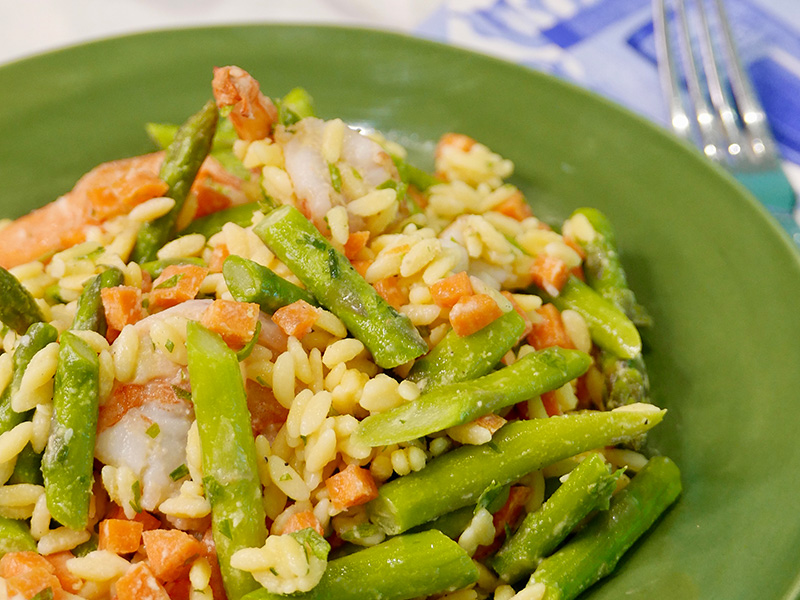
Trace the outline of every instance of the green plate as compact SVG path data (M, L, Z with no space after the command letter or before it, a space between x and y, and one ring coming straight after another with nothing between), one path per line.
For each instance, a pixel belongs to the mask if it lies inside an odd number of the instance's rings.
M88 44L0 67L0 200L3 216L16 216L68 190L80 175L99 162L151 150L143 129L145 121L181 121L210 97L211 67L236 63L256 75L267 95L280 95L299 84L312 91L320 114L374 126L425 152L442 132L456 130L474 136L516 163L516 178L543 219L562 218L579 205L593 205L605 211L614 223L633 287L655 317L656 326L645 334L655 400L670 412L651 438L652 449L675 458L685 475L685 494L653 532L640 541L612 576L585 596L594 599L786 599L800 596L800 444L800 258L788 238L752 197L698 154L650 124L593 95L549 77L481 55L393 34L345 28L277 26L235 26L150 33Z

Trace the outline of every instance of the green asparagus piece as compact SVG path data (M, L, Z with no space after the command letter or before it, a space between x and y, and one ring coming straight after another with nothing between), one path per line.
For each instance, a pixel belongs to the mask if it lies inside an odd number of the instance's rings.
M619 256L615 233L609 220L602 212L594 208L578 208L571 216L582 215L588 220L595 232L595 238L589 242L579 242L587 254L584 264L584 270L588 284L605 298L610 301L626 314L637 326L652 326L652 319L644 307L637 302L635 295L628 285L627 277Z
M141 264L141 269L149 274L152 279L156 279L168 266L175 265L193 265L206 267L206 263L201 258L195 257L184 257L178 258L160 259L146 262Z
M600 513L565 546L543 561L532 575L530 583L543 583L546 587L545 600L571 600L599 580L611 573L622 556L638 538L648 530L656 520L677 498L681 491L680 472L676 465L667 457L654 457L631 481L629 485L612 498L609 510Z
M393 154L391 156L394 163L397 168L402 181L413 186L421 191L426 191L429 187L438 184L443 182L433 175L409 163L405 159Z
M288 126L292 125L306 117L315 116L313 104L313 99L305 88L297 87L291 90L281 99L277 102L279 110L279 120L283 125Z
M422 395L415 401L403 404L393 409L370 416L362 420L355 434L359 441L373 447L412 440L451 427L469 422L479 417L556 389L583 374L592 363L591 357L583 352L557 347L550 347L529 354L511 365L474 380L461 382L439 387Z
M614 305L576 277L571 275L558 296L547 298L560 310L571 309L581 314L588 325L591 337L596 345L612 353L619 358L628 359L633 358L641 353L641 338L636 327L625 314Z
M31 324L26 333L19 340L13 355L13 371L12 380L0 397L0 434L10 430L17 425L31 418L33 411L18 413L11 408L12 399L19 389L23 375L30 361L37 352L49 344L56 341L58 337L58 331L52 325L42 322ZM23 483L42 484L42 478L40 466L41 458L28 444L18 456L13 473L8 483Z
M459 336L452 330L425 356L416 361L406 379L416 382L422 392L444 385L473 379L489 373L506 353L518 342L524 330L524 320L515 310L511 310L477 332L463 337Z
M249 227L252 223L253 214L260 209L259 202L251 202L224 209L194 220L188 227L183 230L181 234L200 233L208 239L220 232L226 223L231 222L243 227Z
M251 302L259 304L262 311L272 314L280 308L299 300L303 300L312 305L317 305L316 301L309 293L276 274L269 269L255 262L235 255L230 255L223 264L223 274L228 288L235 300L242 302Z
M293 594L289 596L273 594L262 588L246 596L244 600L278 600L284 598L296 600L409 600L465 587L476 582L478 578L478 571L469 556L453 541L437 530L394 537L382 543L330 561L320 583L309 592Z
M99 395L99 359L93 349L77 335L67 331L61 334L57 371L55 375L53 406L54 411L50 434L42 461L42 470L48 509L53 517L62 524L73 529L84 529L87 524L93 474L93 466Z
M421 531L426 531L434 529L440 531L452 539L457 539L471 523L476 511L476 506L466 506L436 518L411 529L409 533ZM500 510L508 499L511 485L505 485L500 492L496 494L486 506L486 509L493 514Z
M173 141L167 149L159 174L160 178L169 186L165 195L175 200L175 204L168 214L143 225L140 229L131 259L139 263L155 260L157 251L174 235L175 223L197 174L210 149L218 118L216 104L209 100L200 111L188 119L177 132Z
M621 360L607 352L603 351L598 359L598 363L605 377L606 383L606 393L604 399L604 403L607 409L611 409L631 403L646 401L649 393L649 381L643 359L641 355L629 360Z
M376 363L383 368L392 368L415 359L428 351L427 345L409 319L390 306L356 271L344 255L337 251L294 206L283 206L270 213L253 230L297 276L320 304L338 316L353 336L360 340L371 353Z
M0 322L14 330L19 334L23 334L31 324L45 320L41 310L27 289L21 284L17 278L4 268L0 267Z
M230 566L230 558L238 549L263 546L267 534L255 446L244 388L237 358L220 337L196 322L189 322L187 329L188 368L203 457L204 487L212 509L212 529L226 592L230 600L237 600L259 586L250 574Z
M514 583L532 572L545 556L549 555L588 514L597 509L602 510L607 509L621 471L612 474L602 457L594 452L579 464L569 475L566 481L560 486L540 509L527 515L513 536L507 539L501 548L490 561L490 565L505 583Z
M11 519L0 516L0 557L10 552L27 551L35 552L37 548L36 542L32 536L25 522Z
M72 329L81 330L93 330L105 336L107 329L106 319L101 297L101 289L123 285L124 279L122 272L112 266L96 276L87 284L78 300L77 310L72 325Z
M496 432L491 442L477 446L462 446L430 461L424 469L386 483L379 490L379 496L366 505L370 519L390 535L397 534L461 507L476 503L480 495L491 485L502 485L515 481L528 473L577 454L603 446L618 444L654 427L661 421L665 412L652 405L640 405L608 412L589 411L544 419L509 422Z

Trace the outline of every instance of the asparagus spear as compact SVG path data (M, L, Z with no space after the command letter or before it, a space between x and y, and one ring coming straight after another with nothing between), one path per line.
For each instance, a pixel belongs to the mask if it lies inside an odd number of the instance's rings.
M159 175L169 187L165 195L175 200L175 204L168 214L141 226L132 255L132 260L139 263L154 260L157 252L169 239L174 234L175 224L197 173L210 150L218 118L216 104L210 100L178 130L174 139L166 151Z
M583 352L555 347L550 347L527 355L511 365L474 380L461 382L439 387L422 395L418 399L382 413L369 416L361 422L355 434L359 441L370 446L378 446L412 440L450 427L466 423L479 417L558 388L584 373L592 363L591 357Z
M53 518L62 524L73 529L83 529L87 525L93 474L93 461L98 413L99 385L99 360L93 349L79 337L66 330L61 335L57 369L55 377L53 404L54 411L50 434L42 461L42 471L48 508Z
M212 508L212 528L226 592L230 600L237 600L259 586L250 574L230 566L230 557L241 548L262 546L267 536L260 480L258 475L256 453L244 388L237 358L220 337L196 322L189 322L187 328L188 367L192 390L192 395L202 448L205 491Z
M124 278L122 272L112 266L96 276L87 284L78 300L77 310L72 325L72 329L81 330L93 330L105 336L107 329L106 319L101 297L101 289L122 285Z
M458 544L438 531L433 530L424 532L394 537L382 543L330 561L320 583L309 592L285 596L271 593L263 588L245 596L244 600L277 600L284 598L301 600L408 600L465 587L477 581L478 571L470 558Z
M434 529L440 531L450 538L457 540L464 531L470 524L476 512L476 506L469 505L445 514L411 529L409 533ZM508 499L511 485L505 485L500 491L492 497L485 507L489 512L493 514L500 510Z
M282 98L277 102L279 110L279 120L284 126L289 126L306 117L315 116L313 104L313 99L305 88L297 87L291 90Z
M271 314L280 308L301 299L312 305L317 305L316 301L309 293L276 274L266 267L247 259L232 255L225 260L223 267L223 273L229 291L236 301L258 303L264 312Z
M49 344L56 341L58 337L58 331L51 325L43 322L39 322L31 325L25 334L19 340L14 352L12 380L0 398L0 434L10 430L18 424L31 418L32 411L18 413L11 408L12 397L18 392L23 375L30 361L37 352ZM28 444L18 456L13 473L8 483L32 483L37 485L42 483L42 477L40 468L41 458Z
M620 358L627 359L633 358L641 353L641 339L637 328L624 313L586 284L574 276L571 276L557 297L546 297L560 310L571 309L581 314L588 325L591 337L595 344Z
M474 379L490 372L500 360L518 341L524 330L524 320L516 311L511 310L480 330L470 335L460 337L452 330L425 356L416 361L406 379L416 382L421 391L426 391L442 385Z
M609 472L608 466L599 454L593 453L579 464L569 475L567 480L560 486L540 509L527 515L513 536L507 539L501 548L490 561L490 565L506 583L514 583L533 571L542 559L553 551L582 519L595 509L607 509L621 471L613 474Z
M26 551L35 552L37 547L36 542L32 536L29 529L23 521L15 520L0 516L0 558L7 553L13 552Z
M17 278L4 268L0 267L0 322L22 335L31 324L45 320L41 310L27 289L21 284Z
M409 319L394 309L358 274L344 255L337 251L294 206L283 206L270 213L253 230L287 266L294 272L320 304L338 316L344 323L353 336L359 339L371 353L376 363L383 368L391 368L405 363L427 352L427 345Z
M571 216L582 215L588 220L595 232L594 240L589 241L577 240L587 253L584 265L584 270L588 284L601 295L619 308L638 326L648 326L652 324L652 319L643 306L637 302L635 295L628 285L627 277L620 260L615 234L608 218L600 211L594 208L578 208Z
M532 575L530 583L543 583L546 587L545 600L572 600L590 586L613 571L622 556L634 542L650 528L656 520L677 498L681 491L680 472L676 465L667 457L655 457L632 479L630 484L612 499L609 510L598 514L576 537L555 553L543 561Z
M526 474L563 459L599 447L618 444L654 427L661 421L665 412L652 405L639 404L608 412L587 412L542 419L509 422L496 432L491 442L477 446L463 446L431 460L424 469L386 483L379 490L379 496L366 505L370 519L390 535L397 534L461 507L476 503L481 493L491 485L503 485L517 480Z

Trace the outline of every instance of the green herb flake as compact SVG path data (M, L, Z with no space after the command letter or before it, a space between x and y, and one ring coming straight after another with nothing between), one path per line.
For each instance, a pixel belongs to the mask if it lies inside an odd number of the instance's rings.
M332 186L337 193L341 193L342 189L342 184L341 173L338 167L333 163L328 163L328 167Z
M286 473L280 477L279 480L282 481L288 481L292 479L292 476L288 473Z
M154 439L160 434L160 428L158 424L154 422L146 431L146 434L150 437Z
M311 551L313 555L322 560L326 560L331 549L330 545L317 531L312 528L306 528L299 531L293 532L289 534Z
M130 501L130 505L136 513L142 513L141 503L141 484L139 480L137 480L132 484L131 488L133 495L133 500Z
M172 353L175 347L175 346L174 342L170 339L168 339L165 344L165 347L169 353Z
M191 393L188 391L173 384L172 389L175 394L177 398L186 401L191 401Z
M338 259L335 248L330 248L328 251L328 265L331 277L334 279L338 278L340 274L340 268Z
M172 471L169 475L172 481L177 481L189 475L189 470L186 464L182 464Z
M177 273L171 277L170 277L154 287L153 289L167 289L174 288L178 283L184 274L182 273Z

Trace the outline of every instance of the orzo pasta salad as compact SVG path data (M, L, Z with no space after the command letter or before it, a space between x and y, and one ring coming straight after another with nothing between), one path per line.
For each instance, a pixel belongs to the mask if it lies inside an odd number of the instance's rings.
M508 182L514 164L464 133L444 133L436 146L432 174L409 164L404 148L378 134L315 116L310 96L302 88L270 100L246 71L231 65L213 70L212 100L180 126L149 124L146 129L162 150L99 165L55 202L0 227L0 598L155 600L248 598L526 600L574 598L603 577L681 492L679 470L667 457L647 457L643 437L665 414L651 403L638 328L650 326L650 317L629 289L610 221L595 208L578 209L556 229L536 218L521 191Z

